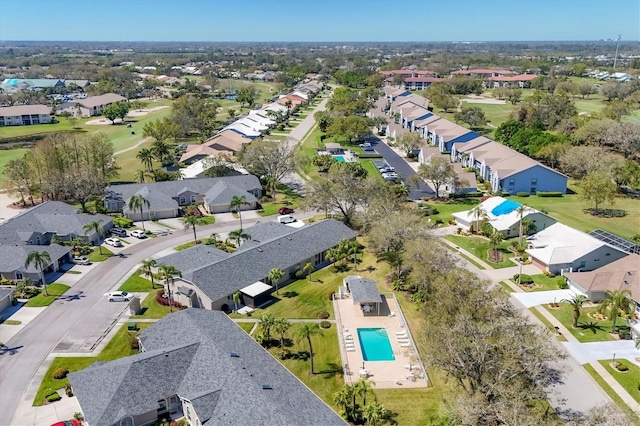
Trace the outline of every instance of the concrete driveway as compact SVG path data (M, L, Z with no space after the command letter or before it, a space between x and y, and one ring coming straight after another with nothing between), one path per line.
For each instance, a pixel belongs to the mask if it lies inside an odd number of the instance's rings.
M595 342L586 343L568 342L562 343L565 347L576 360L582 364L600 360L606 360L613 359L614 355L616 359L625 359L640 367L640 350L635 348L634 340L621 340L617 341Z
M559 302L564 299L571 299L575 294L572 290L566 289L564 290L555 290L524 293L512 293L511 296L517 300L523 305L528 308L539 305L555 302Z

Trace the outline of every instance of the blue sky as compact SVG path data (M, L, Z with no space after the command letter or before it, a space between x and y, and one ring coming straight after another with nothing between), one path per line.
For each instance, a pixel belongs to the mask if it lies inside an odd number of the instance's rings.
M634 0L247 0L0 0L0 40L167 41L448 41L593 40L616 37L621 33L624 40L640 41L640 1Z

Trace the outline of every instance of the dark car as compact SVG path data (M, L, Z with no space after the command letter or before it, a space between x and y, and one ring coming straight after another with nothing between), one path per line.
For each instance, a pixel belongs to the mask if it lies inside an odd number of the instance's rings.
M283 207L279 209L278 213L281 215L285 215L294 213L294 210L290 208L286 207Z

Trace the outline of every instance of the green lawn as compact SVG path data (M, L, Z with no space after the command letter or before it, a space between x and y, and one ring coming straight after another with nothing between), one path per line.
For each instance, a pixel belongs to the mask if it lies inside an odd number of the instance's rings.
M141 276L136 273L134 273L120 286L118 290L122 291L133 292L148 292L153 291L151 281ZM155 284L158 290L161 286L157 279Z
M174 248L177 251L181 251L195 246L195 242L194 241L190 241L179 245Z
M132 320L139 318L150 319L157 319L162 318L170 313L170 308L167 306L159 305L156 301L156 291L151 291L145 298L141 303L142 314L138 315L131 316ZM174 308L173 307L174 312L180 309Z
M40 135L55 132L71 132L76 131L81 132L82 125L89 119L81 119L77 121L76 126L80 129L74 129L69 121L65 118L61 117L57 117L60 123L43 124L27 126L4 126L0 132L0 142L2 142L6 139L18 138L19 137Z
M448 245L444 245L446 247L456 254L475 266L476 267L481 270L486 270L486 268L471 257L455 249L455 248Z
M109 249L105 247L99 248L100 247L95 247L92 253L91 253L86 257L92 262L101 262L107 259L112 256L113 256L113 254Z
M542 274L536 274L538 275L533 275L529 276L534 280L535 285L531 288L523 287L524 290L530 292L544 291L553 290L558 290L559 288L557 284L557 277L551 278L546 276ZM513 278L512 281L517 282Z
M503 289L509 293L513 293L515 291L504 281L499 281L499 284Z
M630 369L626 372L620 372L609 365L614 359L609 360L599 360L600 364L607 370L638 403L640 403L640 367L627 360L617 360L617 362L621 362Z
M599 321L588 316L589 312L592 314L598 312L598 307L594 307L582 308L580 317L578 321L578 328L574 329L572 326L573 312L572 308L566 303L561 303L559 299L560 307L555 310L545 306L540 309L546 309L557 319L582 343L591 342L616 340L610 333L613 322L609 319ZM618 316L616 327L621 328L628 327L625 323L624 318Z
M480 202L479 198L462 198L464 199L435 201L431 200L427 203L429 206L434 207L438 210L438 214L428 216L433 221L441 220L445 224L454 219L452 215L454 213L470 210Z
M599 374L595 370L590 364L584 364L583 367L609 396L620 408L627 416L633 425L640 426L640 419L619 396Z
M545 316L540 313L539 309L543 309L545 308L533 307L529 310L552 332L555 336L556 331L555 327ZM563 341L567 341L567 338L563 335L561 334L557 336L558 340Z
M29 149L17 148L16 149L0 150L0 183L4 176L4 168L8 162L14 159L22 158ZM21 126L15 126L18 127L23 127Z
M249 333L253 328L255 324L256 323L250 322L236 322L236 326L237 325L241 328L247 333Z
M71 372L79 371L86 368L90 365L97 361L105 362L136 354L138 351L131 348L130 339L135 336L141 331L152 325L152 323L138 323L139 330L136 332L128 332L126 324L122 326L100 353L97 357L56 357L47 371L34 399L33 406L39 406L43 404L44 398L54 392L55 390L64 388L69 383L67 379L52 379L52 373L59 368L66 368Z
M27 307L44 307L48 306L54 302L57 298L65 293L70 287L67 285L59 283L56 283L47 285L47 289L49 296L45 296L44 291L29 300L25 305Z
M299 208L303 197L283 185L278 190L275 201L269 202L261 203L262 210L257 213L261 216L270 216L278 214L278 210L283 207L291 208L295 210Z
M510 240L504 241L500 244L500 249L503 253L503 261L499 263L494 263L487 260L487 253L490 248L489 242L486 238L477 236L473 237L469 237L456 235L448 235L444 237L450 241L471 253L494 268L500 269L501 268L514 267L516 265L507 258L514 256L514 254L508 250L510 244Z

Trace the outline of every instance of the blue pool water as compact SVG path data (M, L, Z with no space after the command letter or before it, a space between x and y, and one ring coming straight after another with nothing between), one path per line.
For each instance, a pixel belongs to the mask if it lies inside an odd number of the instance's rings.
M521 205L520 203L510 200L506 200L500 204L492 209L491 212L492 215L497 216L508 214L520 207Z
M363 359L366 361L387 361L396 360L386 331L384 328L358 328L357 331L361 349L363 354Z
M335 155L337 156L332 156L339 162L344 162L346 161L344 156L340 155Z

